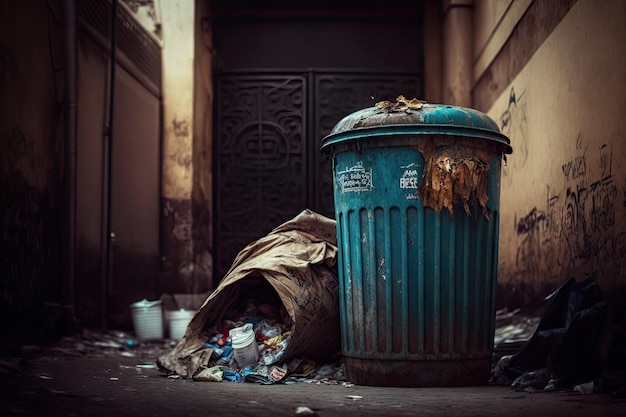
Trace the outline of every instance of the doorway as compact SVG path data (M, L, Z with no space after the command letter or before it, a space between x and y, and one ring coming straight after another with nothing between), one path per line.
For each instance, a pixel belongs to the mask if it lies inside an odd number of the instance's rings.
M216 78L217 106L215 151L216 207L215 241L218 276L223 276L239 251L249 243L263 236L282 223L294 217L302 210L307 208L329 217L334 217L331 168L330 163L319 151L321 140L342 117L356 110L373 105L380 99L394 99L400 93L418 97L420 92L419 77L415 74L324 72L309 71L297 73L223 73Z
M327 8L310 10L265 7L261 10L248 7L221 6L217 1L214 16L215 73L214 174L214 282L217 286L240 250L307 208L329 217L334 218L331 165L320 152L321 141L341 118L357 110L372 106L379 100L394 100L398 95L422 98L421 5L417 2L400 2L392 8L366 2L364 7L351 6L348 2L328 3Z

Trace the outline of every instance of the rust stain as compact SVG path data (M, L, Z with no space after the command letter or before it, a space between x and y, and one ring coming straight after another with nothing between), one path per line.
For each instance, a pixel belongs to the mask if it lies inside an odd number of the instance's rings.
M487 189L487 182L491 152L485 150L477 149L464 149L444 148L438 152L436 144L419 144L418 149L424 157L424 173L419 192L424 207L429 207L439 212L444 208L448 209L451 215L454 213L454 204L461 204L468 215L470 215L469 201L473 199L477 200L485 217L490 218L486 206L488 200Z

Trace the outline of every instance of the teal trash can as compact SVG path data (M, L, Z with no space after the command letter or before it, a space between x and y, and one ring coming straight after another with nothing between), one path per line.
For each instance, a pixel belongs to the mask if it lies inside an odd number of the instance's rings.
M335 213L337 223L340 311L342 346L348 380L356 384L382 386L462 386L486 384L489 380L495 324L495 294L497 275L500 177L502 159L512 151L509 139L501 134L496 123L486 115L473 109L428 103L399 97L397 102L384 102L348 115L323 139L321 149L332 161Z

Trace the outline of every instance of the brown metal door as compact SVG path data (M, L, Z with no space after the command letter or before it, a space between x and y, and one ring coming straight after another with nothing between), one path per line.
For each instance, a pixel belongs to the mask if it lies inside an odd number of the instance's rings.
M159 270L159 214L160 192L160 100L142 85L128 72L118 65L116 72L116 84L111 159L111 191L110 200L111 232L114 236L111 264L112 266L110 288L110 324L123 327L130 325L130 311L129 306L132 302L158 297L157 286L157 278Z
M237 253L249 243L263 236L307 207L329 217L334 217L331 165L319 152L320 141L342 117L356 110L373 105L377 100L391 100L402 94L412 97L421 97L421 82L418 74L369 73L305 71L288 73L223 73L218 75L216 84L217 98L215 154L215 267L216 285L229 268Z
M157 278L160 268L159 216L160 212L161 128L161 47L122 6L114 14L110 0L78 1L79 26L78 83L79 98L77 158L77 220L76 309L83 324L115 328L132 328L130 303L146 298L153 299L159 295ZM110 24L115 15L115 25ZM109 239L113 233L116 240ZM111 49L115 44L115 55Z

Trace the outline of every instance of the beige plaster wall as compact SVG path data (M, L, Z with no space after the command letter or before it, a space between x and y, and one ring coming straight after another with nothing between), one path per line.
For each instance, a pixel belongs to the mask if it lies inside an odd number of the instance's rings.
M162 192L164 198L187 199L191 198L192 182L192 154L194 66L194 23L195 4L194 0L174 0L161 2L163 32L162 37L163 47L162 51L163 67L163 117L164 121L163 142L163 185Z
M211 154L213 93L212 88L212 32L210 16L210 2L206 0L157 0L140 4L131 0L123 0L139 22L161 40L162 45L163 91L163 120L162 197L163 215L161 220L163 272L161 287L164 292L196 293L212 288L212 177Z
M195 7L194 0L176 0L161 2L162 20L162 66L163 70L162 87L163 96L162 159L162 239L163 276L161 288L164 293L187 293L194 291L194 275L192 230L193 222L191 201L193 168L192 160L193 126L194 62L194 29Z
M162 196L163 214L162 228L164 271L161 289L168 293L197 293L206 291L212 287L211 201L212 197L211 148L212 82L211 69L211 27L203 18L209 16L208 3L194 0L160 1L161 23L161 37L163 45L163 135Z
M619 0L578 0L570 10L488 110L488 114L498 122L503 132L510 137L514 151L503 170L502 184L499 268L499 296L511 297L525 303L538 301L570 277L580 279L595 273L602 288L611 293L626 286L626 138L626 72L626 2ZM493 10L501 2L491 1Z
M194 273L198 292L214 288L213 275L213 171L212 162L213 134L213 34L210 5L206 0L196 0L196 18L194 23L195 33L195 72L194 77L195 87L194 110L193 149L193 187L192 196L193 218L194 263Z

